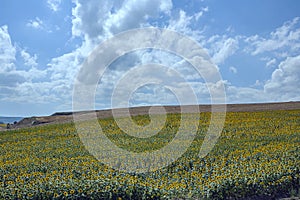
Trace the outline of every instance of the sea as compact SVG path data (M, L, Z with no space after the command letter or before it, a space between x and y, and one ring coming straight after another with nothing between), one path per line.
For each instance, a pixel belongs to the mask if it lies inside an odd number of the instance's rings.
M24 118L22 117L4 117L0 116L0 123L4 123L5 124L10 123L14 123L16 120L18 122Z

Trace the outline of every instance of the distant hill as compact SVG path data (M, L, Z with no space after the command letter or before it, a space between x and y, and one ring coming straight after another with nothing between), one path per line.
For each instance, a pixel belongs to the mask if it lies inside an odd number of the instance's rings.
M261 111L284 110L296 110L300 109L300 101L296 102L289 102L267 103L263 103L241 104L229 104L225 107L227 107L227 112L246 112ZM20 121L15 125L11 128L20 128L46 124L55 124L71 122L73 121L73 112L57 112L50 116L32 117L25 118ZM75 114L80 116L83 120L91 119L96 112L97 117L100 119L112 117L112 109L107 110L84 111L76 112ZM129 108L131 116L142 115L147 115L149 111L149 105L144 107L135 107ZM200 110L200 112L211 112L211 105L188 105L184 107L186 111L192 113L195 111L195 107L198 107ZM181 106L165 106L166 112L169 113L181 113ZM127 109L122 108L114 110L116 115L116 116L120 117L125 116ZM215 105L216 111L218 110L218 105Z
M0 116L0 124L14 123L15 121L18 122L24 118L22 117L8 117Z

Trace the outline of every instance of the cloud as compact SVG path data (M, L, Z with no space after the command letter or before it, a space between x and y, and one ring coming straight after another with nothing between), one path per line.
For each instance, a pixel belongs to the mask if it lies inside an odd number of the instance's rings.
M237 69L235 67L231 66L232 67L229 67L230 72L234 74L237 74Z
M192 67L178 56L159 51L141 51L135 52L117 61L108 70L106 75L102 77L97 94L97 104L108 108L110 104L111 93L116 83L132 66L150 63L158 63L170 67L184 77L182 81L168 76L168 70L161 73L156 70L150 69L143 77L153 77L158 76L164 81L177 88L177 92L188 98L185 92L184 82L191 84L201 102L210 103L209 87L219 92L221 83L225 84L229 102L255 102L294 98L298 98L299 79L300 75L296 68L299 64L299 58L290 55L290 51L296 52L300 49L299 40L300 31L297 27L299 23L299 18L293 19L264 37L258 35L249 37L241 36L232 36L234 31L228 29L225 35L206 35L205 29L200 27L194 28L197 21L202 20L203 15L208 11L208 7L202 8L199 12L191 14L179 9L173 9L172 0L161 1L157 0L129 0L121 1L73 0L74 6L72 10L72 37L82 41L81 45L69 52L51 59L44 70L38 70L37 55L21 48L16 49L10 39L7 26L2 26L0 30L0 59L1 63L0 74L0 90L7 92L6 101L23 102L21 101L42 103L53 102L59 102L66 110L71 108L72 92L73 82L83 61L93 49L110 36L134 28L156 26L168 28L189 36L204 46L209 52L214 62L222 67L223 63L241 49L241 42L245 41L250 48L250 54L255 55L276 51L278 55L283 56L284 61L268 55L265 61L267 67L281 63L267 82L257 82L257 86L242 87L234 86L227 80L206 85L200 75L196 75ZM139 104L163 102L175 102L174 97L168 90L159 86L154 87L146 86L133 94L134 99L133 104ZM45 23L38 17L26 23L28 27L46 30ZM48 0L47 4L53 12L57 12L62 2L61 0ZM16 52L23 59L26 70L20 70L16 64ZM234 75L238 72L234 64L229 69ZM139 38L133 38L132 43L136 42ZM191 47L183 47L189 49Z
M8 88L15 87L20 83L22 83L26 81L24 77L21 75L17 73L0 73L0 87L4 87Z
M109 31L114 34L130 29L135 28L139 28L143 23L147 23L147 19L156 18L161 14L169 14L172 7L172 1L168 0L167 1L151 0L129 0L124 2L121 8L115 13L110 16L105 25L105 29Z
M231 85L229 81L226 82L226 91L227 101L231 103L261 102L290 101L295 100L295 101L300 99L300 63L300 55L293 57L288 57L278 65L278 67L274 70L270 79L264 82L260 82L258 79L252 86L246 87L240 87L235 85Z
M254 84L251 86L258 87L262 85L262 83L258 80L256 80Z
M227 58L231 56L238 50L239 46L238 37L235 38L229 37L225 35L221 36L217 35L213 35L215 36L210 37L206 43L206 47L207 47L209 52L212 57L212 60L217 64L222 64Z
M48 71L47 69L43 70L41 70L35 67L31 67L30 69L26 71L24 70L18 70L14 72L17 73L21 75L26 78L27 81L31 81L46 82L45 78L46 80L48 75Z
M274 58L272 59L270 59L266 64L267 67L271 67L275 65L276 63L276 59Z
M272 101L266 94L263 90L249 87L244 87L234 86L229 83L228 84L226 88L226 96L227 102L234 103L252 103L261 102Z
M6 91L10 88L15 86L19 82L24 82L24 77L23 77L16 73L14 73L15 67L16 58L15 58L17 50L15 46L13 45L8 31L8 28L5 24L4 26L0 27L0 86L1 90L6 87Z
M285 22L282 26L278 28L274 31L270 33L271 34L267 37L262 37L258 35L251 36L245 39L245 40L252 48L247 51L250 51L252 55L255 55L260 54L266 52L270 52L280 50L286 50L294 52L299 50L300 48L300 33L299 22L300 18L296 16L293 20Z
M49 77L51 81L55 81L62 80L69 85L73 85L72 84L79 69L83 61L83 57L80 52L79 50L68 53L56 58L53 58L49 64L48 65L48 73L50 73Z
M159 85L146 85L133 93L131 98L129 102L130 102L130 106L137 106L154 105L174 104L178 104L176 97L176 95L171 92L171 91L164 87Z
M60 3L61 5L62 0L47 0L47 4L50 9L54 12L57 12L59 9Z
M203 31L204 30L197 28L198 29L193 29L192 30L191 25L201 17L205 11L201 10L199 15L199 13L197 13L193 15L187 15L186 11L180 10L179 9L179 13L178 17L171 17L166 28L173 30L190 37L199 42L202 40L204 40L204 36L202 35Z
M65 108L71 109L72 89L74 79L85 57L88 56L91 50L110 34L121 31L124 29L143 26L150 17L158 17L162 14L167 16L172 6L171 0L162 2L158 1L127 1L123 3L115 1L91 1L75 1L75 7L73 11L74 16L72 29L73 33L73 37L80 36L83 41L81 46L71 52L52 59L47 65L47 68L42 70L38 69L37 54L30 54L26 49L16 48L12 45L7 26L2 26L0 30L0 52L1 70L0 75L1 79L0 84L0 90L6 93L0 96L0 100L8 102L35 102L39 104L54 102L59 103ZM36 29L46 30L45 23L38 17L25 24L29 27ZM19 70L15 64L17 52L23 60L24 65L30 68L24 70ZM62 1L48 1L48 4L53 11L57 11L57 5ZM115 71L115 74L119 74L119 71ZM115 24L117 19L119 24ZM110 82L108 80L106 86Z
M15 64L13 63L17 60L15 59L16 53L16 48L12 43L10 36L8 32L8 28L5 24L4 26L0 27L0 73L3 72L7 72L15 69Z
M270 94L273 99L279 101L288 101L292 99L300 99L300 67L299 69L300 63L300 55L299 55L295 57L289 57L285 60L280 63L277 69L275 69L270 80L268 80L264 86L264 89L266 93Z
M86 36L85 40L86 39L104 38L123 31L134 28L138 28L150 18L157 17L161 14L168 14L172 8L172 4L171 0L164 1L154 0L143 0L139 1L135 0L127 0L122 3L119 1L108 1L86 0L75 0L74 2L76 6L73 8L72 13L74 17L72 21L73 25L72 30L73 36Z
M21 52L21 55L24 61L24 64L29 67L36 67L38 65L37 60L37 56L35 53L32 57L28 52L25 52L27 51L23 49Z
M26 51L21 48L17 48L12 44L10 35L9 35L7 26L2 26L0 29L0 77L0 88L1 92L5 92L0 96L0 100L11 102L27 102L30 100L35 103L34 97L38 98L38 93L30 98L30 94L35 91L34 87L30 87L34 89L32 90L28 89L29 85L36 84L31 81L39 79L40 80L45 78L47 74L47 70L40 70L36 68L37 64L36 61L37 57L36 55L32 56ZM30 68L27 70L20 70L18 65L21 65L21 62L17 62L16 57L17 52L18 54L19 52L24 61L24 64ZM40 92L42 92L44 86L45 81L39 83L40 88ZM24 96L24 91L22 91L24 85L27 85L26 93L29 94ZM39 95L44 97L46 100L46 96L42 95L45 93L39 93Z
M28 27L30 27L36 29L42 29L46 28L44 26L44 22L39 18L37 17L33 20L29 20L29 22L25 25Z
M104 31L103 26L105 22L108 18L110 16L110 12L113 7L113 3L112 1L108 1L86 0L87 1L80 0L76 0L72 2L76 5L75 6L72 10L73 19L72 22L72 33L74 37L78 36L82 36L86 35L90 38L94 38L103 34Z
M300 82L300 43L300 18L297 17L289 21L284 22L283 25L277 28L266 36L256 35L245 37L246 44L248 45L246 48L246 52L254 56L260 55L265 56L259 59L266 62L266 67L276 67L271 76L268 80L263 82L257 81L254 87L262 87L262 89L258 91L267 98L257 97L261 101L284 101L299 100L300 98L299 94ZM279 64L276 68L277 62Z
M299 100L300 98L300 62L300 55L293 57L288 57L278 65L278 67L274 70L270 79L264 82L260 82L258 79L252 86L246 87L233 86L228 82L226 89L227 100L232 103L260 102L264 102L269 101L269 102L282 101L286 101ZM254 87L258 87L262 89L251 88Z
M148 88L154 89L154 94L158 92L161 89L165 87L169 89L175 93L176 97L180 97L180 100L184 101L193 100L189 97L190 95L190 87L187 87L186 81L184 79L181 74L167 67L159 66L155 64L149 64L142 67L136 67L131 69L123 75L121 79L119 80L113 93L115 97L113 98L115 105L123 107L127 105L132 92L148 84ZM144 98L140 96L144 94L149 98L149 91L140 89L139 96L139 100ZM150 97L147 102L152 101L152 103L157 102L157 96L153 95L151 99ZM166 98L163 96L160 97L161 103L166 102L162 100ZM153 86L151 88L149 84Z
M53 91L53 86L55 85L54 83L46 82L34 82L26 81L24 82L19 84L11 90L11 94L1 99L3 101L19 103L19 102L26 103L24 102L31 103L35 102L38 104L48 103L59 100L58 98Z
M193 18L193 16L188 16L185 11L181 10L179 12L179 16L178 18L174 18L169 21L169 25L168 27L169 29L177 31L183 33L190 32L191 30L189 26L190 25Z
M195 20L197 21L202 17L204 13L209 11L208 7L204 7L200 9L202 10L200 11L194 15Z
M101 2L89 0L90 1L82 1L78 0L74 2L76 5L72 12L74 17L72 21L73 25L72 29L73 37L81 37L83 40L83 45L78 49L85 49L84 52L98 44L106 38L122 31L134 28L150 26L152 21L161 27L168 28L189 36L198 41L205 39L200 28L194 29L192 25L195 21L199 20L203 13L208 11L207 7L203 8L201 11L190 16L183 10L178 10L178 16L175 17L169 16L173 5L171 1L151 1L147 0L139 1L130 0L115 4L112 2L101 1ZM98 104L107 106L110 102L110 95L115 82L119 80L120 76L128 69L127 63L131 61L130 67L142 63L158 63L173 67L173 69L177 70L189 81L204 80L190 72L192 67L187 65L187 63L182 63L182 59L177 59L176 56L159 52L146 52L136 52L136 56L132 56L122 59L122 65L114 66L106 76L102 77L100 86L101 90L97 93L101 99L98 99ZM224 60L231 55L237 40L226 38L229 41L225 41L226 47L220 46L219 53L224 55L220 59ZM145 99L140 95L150 96L143 91L139 91L138 95L139 99ZM87 74L84 73L79 76L91 81ZM165 22L159 24L158 20L162 17L166 17ZM208 77L211 74L210 69L203 69ZM138 38L134 38L132 42L137 44ZM181 82L177 81L176 84L180 89ZM148 98L149 101L155 102L155 98ZM209 94L205 93L206 96L209 100ZM189 50L192 47L184 47ZM121 41L119 46L123 45ZM180 93L184 93L183 89ZM114 49L111 46L110 50ZM101 58L105 60L107 58Z

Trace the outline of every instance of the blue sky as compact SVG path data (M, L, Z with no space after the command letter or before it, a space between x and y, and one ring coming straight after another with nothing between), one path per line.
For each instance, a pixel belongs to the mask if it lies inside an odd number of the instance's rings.
M300 2L296 0L256 0L250 1L230 0L226 1L208 0L167 0L163 1L153 0L98 1L94 0L60 0L30 1L1 0L0 8L0 116L17 116L48 115L58 111L67 111L72 109L72 95L74 80L83 62L94 48L106 39L116 34L133 28L148 27L157 27L171 29L194 39L205 49L218 67L226 89L226 102L231 103L292 101L300 101ZM167 55L163 52L153 51L151 56L149 52L145 51L132 55L128 55L111 67L102 80L97 91L96 104L98 109L111 107L111 94L114 84L136 60L137 54L141 63L155 60L159 63L175 66L184 77L194 76L188 65L173 61L174 55ZM130 105L163 104L176 104L176 98L163 87L146 85L133 93ZM205 84L196 82L193 78L185 80L191 84L199 97L199 103L209 103L208 98L200 98L209 95L205 89Z

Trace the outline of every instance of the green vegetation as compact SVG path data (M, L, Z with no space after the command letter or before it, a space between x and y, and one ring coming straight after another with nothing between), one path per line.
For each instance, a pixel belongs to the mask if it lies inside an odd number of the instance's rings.
M0 199L46 199L50 198L63 199L169 199L178 198L197 199L262 198L269 199L280 197L300 195L300 110L292 111L246 112L227 113L226 121L222 134L213 150L204 158L199 158L198 154L204 137L210 121L210 113L201 113L201 118L197 135L187 152L173 164L158 171L144 174L125 173L114 170L102 164L89 154L81 142L72 123L59 125L49 125L18 130L0 132ZM105 119L99 121L108 137L119 146L129 150L138 152L158 149L165 145L173 138L177 131L180 118L180 114L169 114L164 128L155 136L145 139L139 139L128 136L119 129L113 119ZM138 116L133 119L139 124L146 124L150 122L148 116Z

